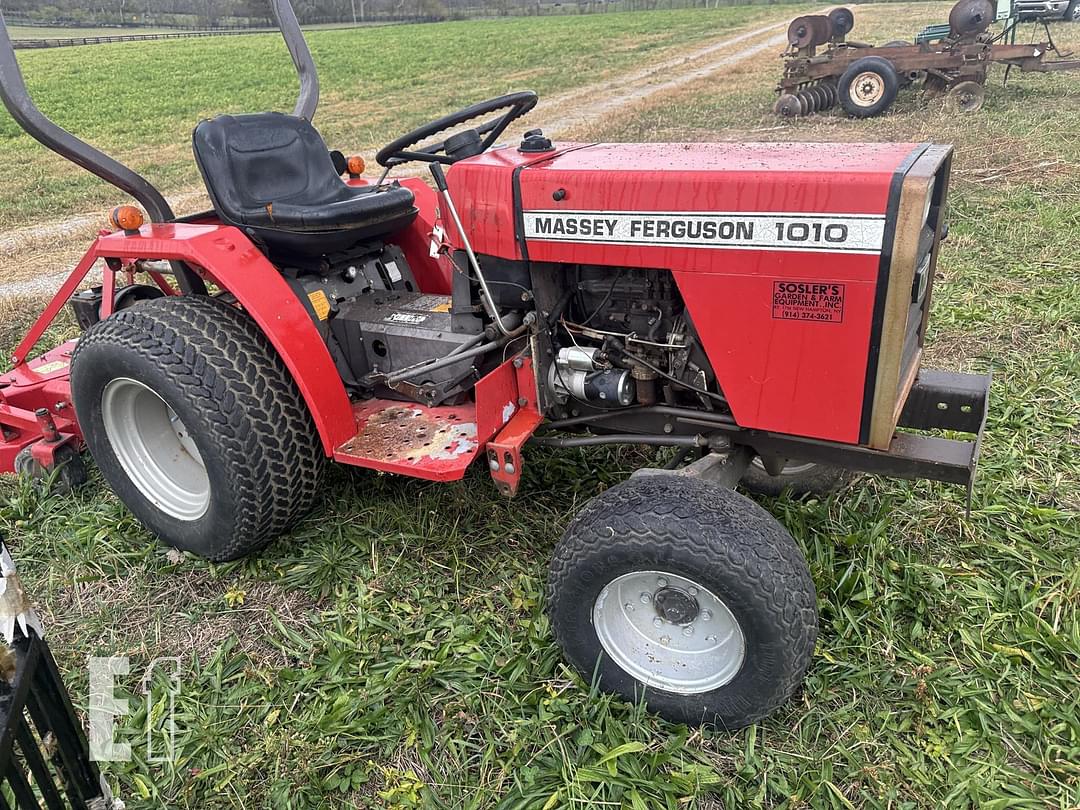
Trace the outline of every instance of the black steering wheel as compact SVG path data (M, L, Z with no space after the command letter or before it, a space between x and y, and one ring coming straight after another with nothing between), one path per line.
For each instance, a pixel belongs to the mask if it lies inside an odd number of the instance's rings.
M481 153L492 146L511 122L524 115L536 105L538 98L535 92L525 91L505 95L472 105L457 112L437 119L396 139L376 153L376 161L385 168L416 160L432 163L451 164L465 157ZM504 109L504 113L479 126L450 137L438 142L417 146L434 136L479 117ZM447 144L463 136L468 136L469 142L466 154L447 154Z

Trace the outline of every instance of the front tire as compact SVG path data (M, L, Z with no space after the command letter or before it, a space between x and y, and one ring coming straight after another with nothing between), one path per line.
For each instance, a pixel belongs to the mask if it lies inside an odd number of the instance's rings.
M675 475L628 480L595 498L568 527L552 558L548 586L548 609L555 636L568 660L587 682L597 675L600 688L631 701L644 700L648 708L670 721L737 729L759 721L788 700L801 684L810 661L817 634L816 593L804 558L786 529L758 505L733 491Z
M318 491L325 458L309 412L286 367L255 323L239 309L209 298L184 295L143 302L94 325L79 341L72 360L72 399L89 448L104 477L122 502L164 543L219 562L242 557L270 542L310 508Z

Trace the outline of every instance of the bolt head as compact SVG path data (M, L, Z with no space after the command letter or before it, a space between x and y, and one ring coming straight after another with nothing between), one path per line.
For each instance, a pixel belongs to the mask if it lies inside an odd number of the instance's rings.
M692 627L688 626L682 629L682 633L684 636L689 637L693 635L694 631Z
M642 593L640 597L641 604L649 604L652 599L651 595L647 593Z
M655 627L660 627L664 624L663 620L659 617L657 617L653 619L653 623Z
M659 577L657 580L657 585L662 588L668 586L668 580L664 577Z
M659 640L663 644L669 644L671 640L670 636L666 635L662 635Z
M691 586L688 590L689 594L693 596L697 595L699 591L697 587Z
M709 643L712 644L716 643L717 639L718 638L714 635L708 635L705 640Z
M634 606L632 602L626 602L624 605L624 609L630 612L634 611Z
M703 610L701 613L701 617L703 621L709 621L712 616L711 611L707 610Z

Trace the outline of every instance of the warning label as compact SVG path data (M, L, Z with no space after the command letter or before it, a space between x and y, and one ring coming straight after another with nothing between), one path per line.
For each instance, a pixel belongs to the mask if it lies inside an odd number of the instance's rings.
M772 314L773 319L839 323L843 321L845 285L840 283L791 281L773 281Z

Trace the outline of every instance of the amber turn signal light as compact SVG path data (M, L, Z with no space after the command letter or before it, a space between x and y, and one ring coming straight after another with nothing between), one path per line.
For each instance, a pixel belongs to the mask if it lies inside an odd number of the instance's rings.
M359 176L363 173L366 167L366 164L363 158L359 156L350 156L347 161L347 170L350 175L354 177Z
M144 223L145 219L141 210L135 206L127 205L116 206L110 213L109 220L111 225L115 228L130 233L137 232Z

